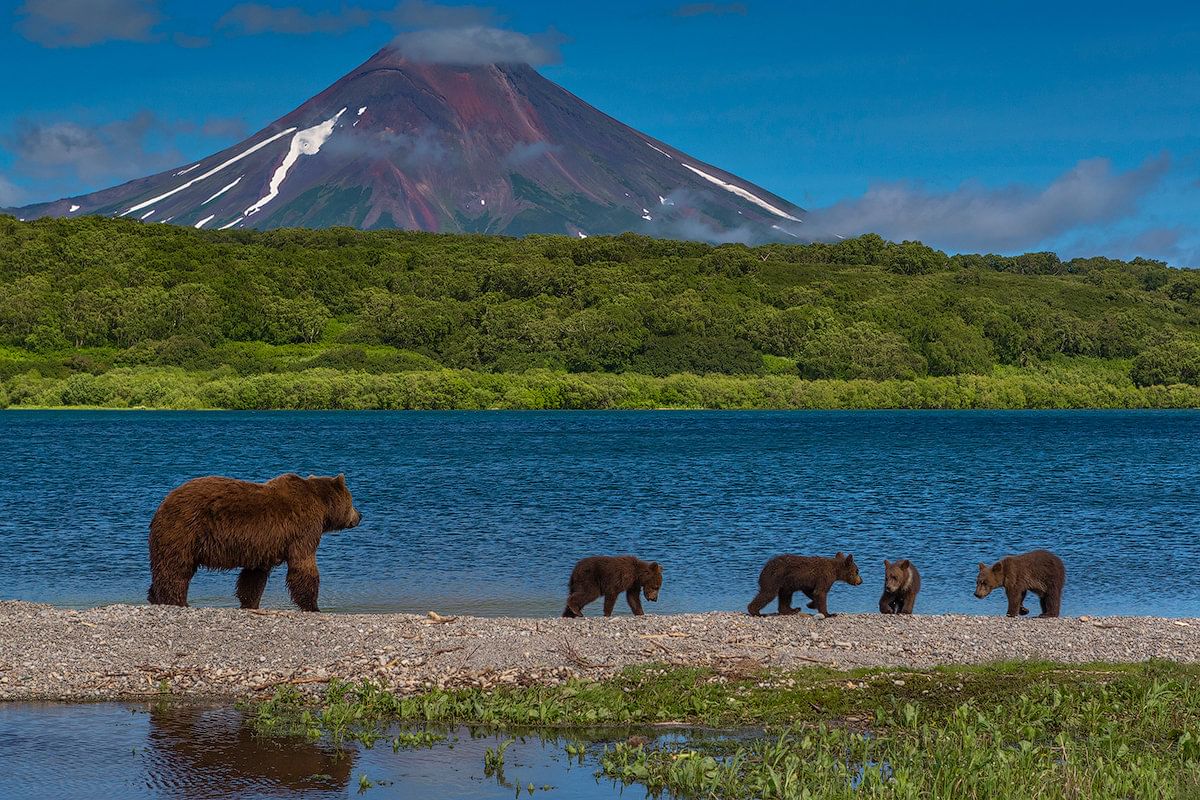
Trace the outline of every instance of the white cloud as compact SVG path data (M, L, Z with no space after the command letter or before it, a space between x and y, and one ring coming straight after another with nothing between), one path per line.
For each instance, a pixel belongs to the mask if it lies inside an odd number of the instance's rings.
M482 26L470 26L459 28L435 28L401 33L393 41L393 46L407 57L417 62L474 65L500 63L525 63L535 65L555 63L559 60L559 49L563 37L552 31L532 36L514 31Z
M29 40L47 47L84 47L110 41L150 41L156 36L154 29L163 19L156 0L26 0L17 10L18 21L15 27L18 33Z
M873 186L862 197L810 212L804 223L805 233L811 238L830 238L834 235L853 236L872 231L892 240L916 239L939 247L968 251L1019 251L1081 227L1117 221L1133 215L1141 199L1160 182L1171 164L1165 153L1125 172L1116 172L1108 159L1083 160L1044 187L1016 184L993 189L971 181L949 191L931 191L913 183L890 183Z

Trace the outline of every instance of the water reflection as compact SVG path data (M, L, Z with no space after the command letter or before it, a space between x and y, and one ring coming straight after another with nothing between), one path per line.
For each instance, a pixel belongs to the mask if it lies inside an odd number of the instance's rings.
M243 792L258 795L286 797L295 792L331 791L340 793L349 786L357 755L355 750L338 750L329 746L297 739L277 740L256 736L241 714L234 710L160 704L152 707L149 714L148 748L145 757L147 786L161 796L203 800L207 798L226 798Z

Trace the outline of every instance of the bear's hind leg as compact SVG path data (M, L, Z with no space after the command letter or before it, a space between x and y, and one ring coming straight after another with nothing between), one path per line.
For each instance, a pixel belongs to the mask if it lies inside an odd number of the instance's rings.
M778 614L782 616L785 615L791 615L799 613L799 610L792 607L792 601L795 591L781 590L778 596Z
M1060 612L1060 604L1061 600L1060 596L1052 591L1047 591L1046 593L1039 595L1041 610L1040 618L1049 618L1058 617Z
M760 616L762 608L764 607L776 597L776 593L768 591L764 589L759 591L754 598L749 604L747 609L750 616Z
M585 590L583 591L575 591L570 594L567 600L566 607L563 613L563 617L582 617L584 607L595 600L600 596L600 592L594 590L590 591Z
M618 596L618 593L606 593L604 599L604 616L608 617L612 616Z
M239 600L242 609L258 609L271 571L271 568L244 568L239 575L235 593Z
M307 554L296 558L289 558L286 581L291 599L302 611L313 612L318 612L319 574L315 554Z
M159 605L170 605L184 607L188 605L187 599L190 580L194 573L194 569L191 575L182 575L160 576L153 578L151 586L148 592L148 603Z

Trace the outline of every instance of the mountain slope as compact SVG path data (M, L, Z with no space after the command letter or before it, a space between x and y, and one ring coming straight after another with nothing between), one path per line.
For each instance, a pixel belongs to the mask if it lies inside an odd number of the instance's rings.
M642 134L595 109L525 65L451 66L413 63L387 47L332 86L245 141L192 164L95 193L13 210L17 217L109 215L212 229L349 226L366 229L397 228L447 232L604 234L629 231L684 238L756 240L786 237L798 228L804 211L772 193Z

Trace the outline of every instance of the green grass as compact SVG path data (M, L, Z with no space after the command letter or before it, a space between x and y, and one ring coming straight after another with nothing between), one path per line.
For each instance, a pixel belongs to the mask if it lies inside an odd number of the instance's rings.
M790 375L742 376L680 374L661 378L629 373L569 373L544 370L501 374L459 370L429 370L380 374L330 369L243 375L224 369L197 372L173 368L117 368L101 374L78 373L65 377L47 377L33 371L0 381L0 408L105 408L283 410L365 409L414 410L459 409L967 409L1160 408L1200 408L1200 387L1185 385L1139 387L1113 377L1109 368L1084 360L1080 363L1053 364L1040 368L999 368L992 374L917 378L913 380L806 380Z
M249 710L253 723L262 734L373 740L381 728L397 723L424 725L482 725L494 730L534 731L568 741L568 756L582 757L581 739L614 739L612 732L665 723L732 731L734 736L700 736L684 744L622 743L605 747L598 757L601 776L685 798L1024 798L1108 798L1200 798L1200 667L1162 662L1135 665L1020 663L927 670L861 670L841 673L817 667L794 672L723 675L700 669L635 668L601 682L575 681L562 686L440 691L402 699L371 684L334 684L316 701L288 688ZM502 768L503 747L489 753L493 772Z

